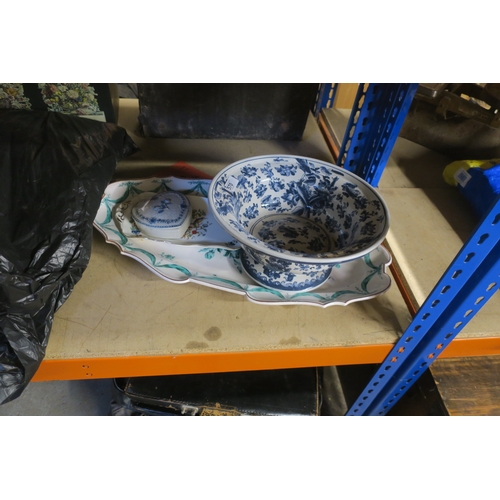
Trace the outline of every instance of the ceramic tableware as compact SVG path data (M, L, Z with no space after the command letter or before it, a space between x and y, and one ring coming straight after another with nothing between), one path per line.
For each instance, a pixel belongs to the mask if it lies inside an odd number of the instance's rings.
M382 243L389 229L389 214L386 204L374 188L356 175L335 165L310 158L284 155L268 155L245 159L231 164L216 175L210 186L208 200L215 218L224 230L242 244L244 268L257 282L274 289L300 291L311 290L319 286L327 279L333 265L356 259L368 254Z
M241 294L254 303L266 305L306 305L327 307L371 299L387 291L392 283L386 269L392 257L381 245L365 256L349 262L334 265L327 280L313 292L277 290L259 285L244 272L237 245L223 232L210 214L206 197L211 182L207 180L190 180L171 178L160 179L154 178L112 183L106 189L93 224L109 244L116 246L123 255L137 261L159 277L175 284L193 283L218 289L230 293ZM114 216L117 207L146 192L159 191L166 189L176 190L188 196L195 212L196 201L208 210L201 226L203 235L194 234L196 245L192 240L160 241L133 234L122 234L120 218ZM190 231L198 231L192 226L196 224L194 215Z
M191 221L192 212L190 203L187 197L181 193L174 191L165 191L157 193L147 193L141 196L133 205L131 209L132 218L139 230L146 236L154 238L167 240L172 239L181 239L188 228Z

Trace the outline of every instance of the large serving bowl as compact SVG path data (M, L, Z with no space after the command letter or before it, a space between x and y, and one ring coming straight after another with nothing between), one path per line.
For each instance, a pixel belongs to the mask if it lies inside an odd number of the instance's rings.
M216 175L210 186L208 201L217 223L242 244L242 264L247 273L258 282L267 287L282 290L301 291L310 290L319 286L329 277L332 267L341 263L362 257L375 249L384 240L389 228L389 214L385 203L373 187L357 176L335 165L310 158L284 155L268 155L245 159L231 164Z

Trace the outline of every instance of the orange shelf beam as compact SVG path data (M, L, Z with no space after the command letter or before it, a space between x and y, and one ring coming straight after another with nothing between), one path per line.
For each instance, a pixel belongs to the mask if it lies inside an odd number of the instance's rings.
M207 353L160 356L142 356L95 358L80 358L55 360L45 359L31 381L69 380L186 374L260 370L360 364L377 364L383 361L392 348L392 344L373 345L327 348L222 353ZM500 337L495 337L468 339L455 339L441 355L440 358L448 358L470 356L500 355Z
M185 354L177 355L63 359L57 360L45 359L32 380L37 381L60 380L72 380L96 378L119 378L123 377L188 374L276 369L357 364L381 363L393 346L389 343L379 345L357 346L348 347L238 352Z

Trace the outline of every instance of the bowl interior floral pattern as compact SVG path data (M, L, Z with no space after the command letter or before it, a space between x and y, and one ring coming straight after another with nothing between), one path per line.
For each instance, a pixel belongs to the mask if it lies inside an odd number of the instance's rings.
M277 257L282 257L305 262L335 262L360 257L380 245L387 233L389 225L389 217L386 205L374 188L354 174L328 163L303 157L270 155L246 159L226 167L214 178L209 191L209 201L217 220L225 230L245 245Z

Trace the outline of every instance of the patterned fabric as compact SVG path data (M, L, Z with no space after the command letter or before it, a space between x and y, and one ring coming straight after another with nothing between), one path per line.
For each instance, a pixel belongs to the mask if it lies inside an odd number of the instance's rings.
M48 83L28 84L0 83L0 109L40 109L49 111L82 116L104 117L105 113L101 108L99 104L98 97L95 87L85 83Z
M81 115L92 115L101 114L97 100L97 95L94 88L88 84L83 84L79 83L75 84L71 83L62 84L46 83L39 83L38 87L41 91L45 103L50 111Z
M6 83L0 83L0 109L30 109L32 108L31 104L29 100L24 94L24 88L22 84Z

